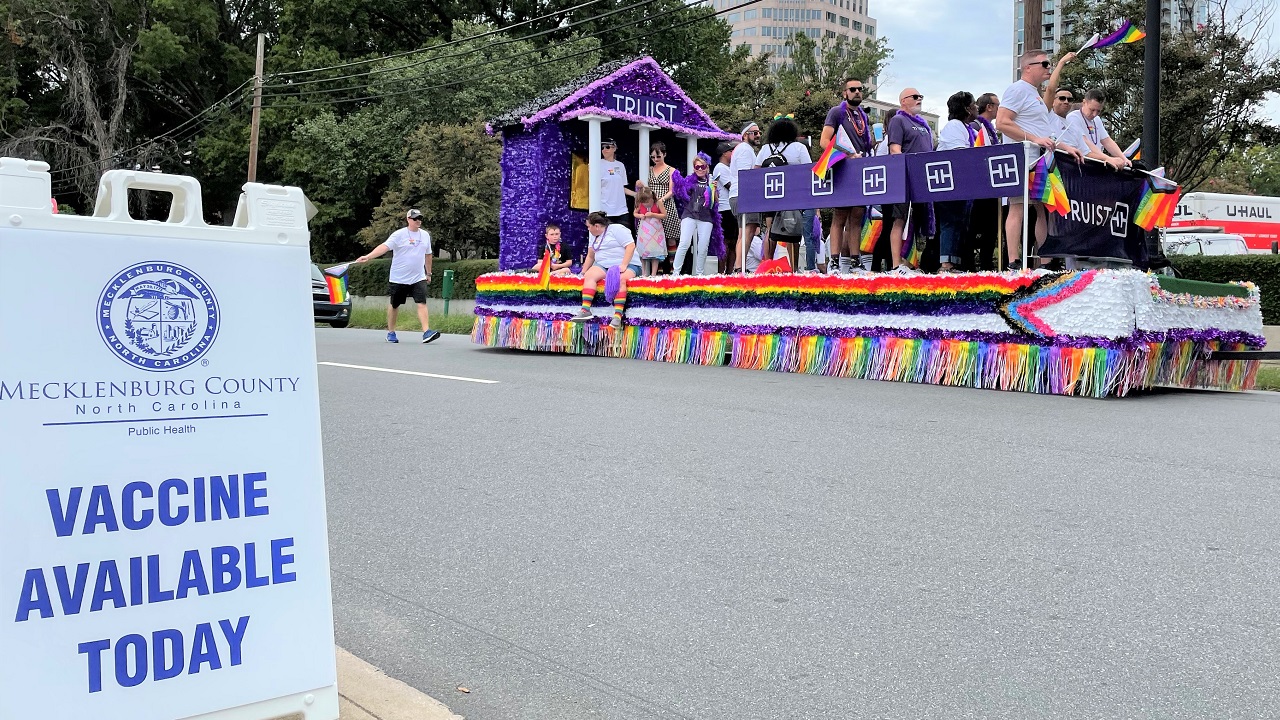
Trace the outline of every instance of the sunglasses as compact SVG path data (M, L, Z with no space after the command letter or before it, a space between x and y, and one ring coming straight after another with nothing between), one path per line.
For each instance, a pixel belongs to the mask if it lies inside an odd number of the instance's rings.
M1039 66L1045 69L1049 69L1052 65L1051 61L1047 60L1044 61L1028 63L1027 67Z
M695 163L693 167L695 171L696 170L705 170L709 168L706 164Z
M609 144L607 145L603 145L601 146L602 150L612 150L616 149L616 145Z
M1057 101L1062 101L1069 102L1073 100L1073 96L1065 95L1067 96L1057 96Z
M920 102L925 97L921 94L914 94L912 95L908 95L903 98L904 99L910 98Z
M854 87L849 87L845 88L845 92L854 92L861 93L865 90L863 86L858 86Z

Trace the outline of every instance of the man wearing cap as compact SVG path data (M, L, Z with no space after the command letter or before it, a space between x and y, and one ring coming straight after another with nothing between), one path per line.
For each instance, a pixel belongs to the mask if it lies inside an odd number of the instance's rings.
M603 138L601 144L601 151L603 158L601 169L601 211L607 215L612 223L616 223L631 228L631 216L628 210L626 195L635 192L627 188L627 175L625 166L616 159L617 145L613 138Z
M751 223L758 227L761 223L760 213L743 214L738 212L737 205L739 185L738 174L741 170L750 170L755 167L757 150L761 142L761 132L756 122L748 122L743 126L741 135L743 142L734 147L730 157L728 179L729 183L729 203L740 230L737 245L735 272L743 272L745 246L750 244L750 238L744 239L746 224Z
M439 338L440 333L429 328L429 317L426 301L432 270L431 237L422 227L423 215L418 209L410 209L406 215L407 227L398 229L390 235L386 241L367 254L356 259L359 264L381 256L390 251L393 255L388 286L389 304L387 312L388 322L387 342L399 343L395 329L399 307L411 295L414 300L422 330L422 343L429 343Z

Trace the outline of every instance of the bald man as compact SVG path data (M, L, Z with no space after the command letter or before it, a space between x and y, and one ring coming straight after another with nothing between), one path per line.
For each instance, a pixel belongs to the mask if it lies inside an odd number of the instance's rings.
M906 88L899 95L900 108L889 121L887 133L890 154L905 154L934 151L934 142L932 129L924 118L918 114L924 97L914 88ZM911 214L913 227L920 228L927 220L927 209L925 204L904 202L890 206L893 220L890 237L893 270L909 274L911 267L903 263L904 232L907 216ZM907 238L908 243L914 238Z

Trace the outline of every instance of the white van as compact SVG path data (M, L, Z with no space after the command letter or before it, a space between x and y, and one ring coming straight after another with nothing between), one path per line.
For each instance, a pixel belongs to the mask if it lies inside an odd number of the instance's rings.
M1162 247L1166 256L1175 255L1242 255L1249 254L1250 250L1244 237L1238 234L1224 232L1222 228L1210 227L1193 227L1189 228L1170 228L1161 232Z

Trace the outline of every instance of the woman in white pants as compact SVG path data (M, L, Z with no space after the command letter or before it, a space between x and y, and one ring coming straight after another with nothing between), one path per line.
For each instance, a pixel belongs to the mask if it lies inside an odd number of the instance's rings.
M718 195L715 182L709 178L711 160L709 156L700 152L694 161L694 176L688 182L688 198L680 217L680 241L674 258L673 275L681 274L685 257L696 239L697 243L694 249L694 275L703 275L713 228L717 213Z

